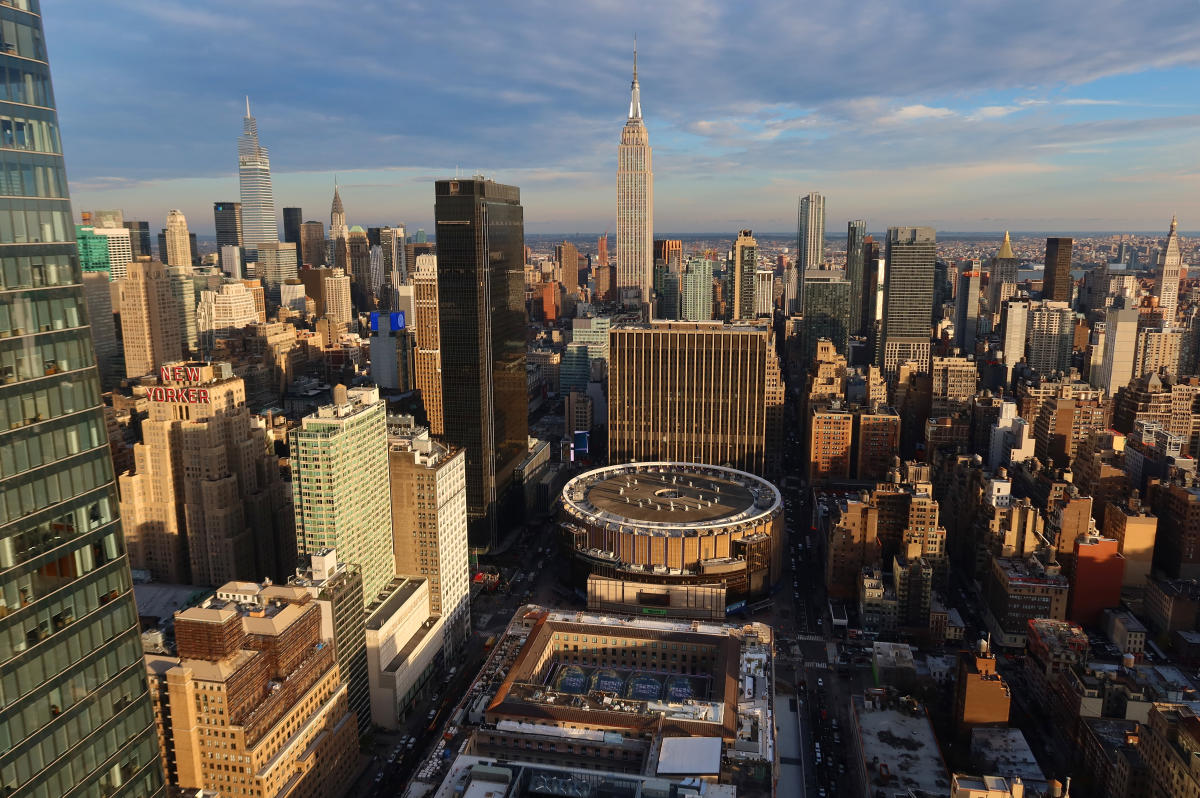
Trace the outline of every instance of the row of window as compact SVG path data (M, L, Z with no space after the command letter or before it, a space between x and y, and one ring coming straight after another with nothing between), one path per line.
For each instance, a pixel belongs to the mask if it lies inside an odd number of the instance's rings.
M45 379L33 386L16 384L9 386L0 385L0 431L12 430L96 407L99 403L99 382L95 372L85 372L67 378Z
M44 551L59 545L77 535L97 530L114 521L115 496L103 495L98 498L90 497L76 506L61 509L57 512L44 514L43 518L12 526L0 533L0 569L8 569L27 559L28 555L23 553L31 550ZM20 606L15 582L7 582L0 586L0 620L13 612Z
M7 101L50 108L54 106L52 86L47 67L43 65L10 63L6 68L0 65L0 101Z
M32 430L23 430L9 436L0 436L0 473L16 474L51 463L99 446L106 442L106 431L99 414L89 413L55 420Z
M46 203L27 200L0 201L0 242L21 244L34 243L74 242L74 232L69 209L65 200L61 203Z
M40 332L64 329L81 326L86 318L84 300L77 288L61 288L29 293L12 293L0 294L0 339Z
M56 155L38 155L20 154L0 149L0 195L16 197L33 197L58 199L68 197L68 186L65 171L61 157ZM4 133L0 122L0 134Z
M0 114L0 147L16 150L61 154L61 143L55 114L52 110L26 109L14 109L12 114Z
M113 478L110 455L107 447L101 447L77 458L68 465L8 478L0 485L0 524L6 523L112 482Z
M95 365L95 351L86 328L76 330L14 341L0 344L0 386L37 379L45 376L80 370Z
M40 288L50 286L60 286L77 285L80 281L78 264L75 255L66 251L64 246L47 247L51 252L35 252L30 249L29 254L12 257L0 257L0 290Z

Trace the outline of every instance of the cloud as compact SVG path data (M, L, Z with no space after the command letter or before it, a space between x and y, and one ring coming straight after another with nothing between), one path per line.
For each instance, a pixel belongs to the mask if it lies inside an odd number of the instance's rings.
M956 116L955 112L949 108L928 106L923 104L914 104L901 107L877 119L879 124L899 124L926 119L943 119Z
M1071 98L1060 101L1063 106L1118 106L1124 104L1122 101L1110 99Z

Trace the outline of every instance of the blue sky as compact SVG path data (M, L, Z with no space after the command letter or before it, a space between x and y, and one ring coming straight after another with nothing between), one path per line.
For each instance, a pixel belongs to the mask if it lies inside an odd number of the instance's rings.
M351 224L401 222L432 229L432 179L462 169L520 185L530 232L613 230L616 145L628 106L632 37L637 33L643 106L654 152L656 229L661 231L786 230L794 227L796 196L816 189L827 196L828 228L838 231L848 218L865 218L873 231L894 224L930 224L942 230L1159 230L1178 212L1182 229L1200 231L1200 1L1138 3L1101 0L893 1L530 0L404 2L108 0L103 11L47 1L43 9L75 208L120 207L158 228L170 207L184 210L194 231L212 233L212 201L237 199L235 146L247 93L272 160L277 206L297 205L326 222L336 171Z

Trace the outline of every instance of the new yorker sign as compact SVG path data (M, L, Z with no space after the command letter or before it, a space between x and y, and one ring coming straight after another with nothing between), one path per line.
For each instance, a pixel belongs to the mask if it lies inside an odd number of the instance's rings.
M147 389L150 401L161 402L205 403L209 402L209 389L190 386L152 386ZM160 382L198 382L200 378L200 368L196 366L162 366L160 370Z

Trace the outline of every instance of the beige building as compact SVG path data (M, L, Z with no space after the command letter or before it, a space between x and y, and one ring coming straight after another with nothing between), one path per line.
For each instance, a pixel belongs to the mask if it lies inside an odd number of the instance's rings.
M1158 518L1135 497L1125 501L1114 500L1107 503L1103 520L1103 536L1118 540L1118 549L1125 561L1124 574L1122 585L1128 587L1145 588L1150 575L1158 524Z
M324 314L336 322L347 325L353 321L353 312L351 302L351 279L344 269L334 268L331 274L322 278L323 286Z
M464 452L431 439L428 428L414 426L412 416L390 417L388 426L389 470L391 490L391 511L395 573L422 576L429 580L430 612L445 617L445 647L449 659L470 634L470 569L468 549Z
M1179 703L1155 702L1150 711L1147 723L1142 724L1137 751L1145 762L1153 784L1149 794L1166 798L1195 798L1200 795L1200 781L1194 765L1200 750L1200 719L1190 705Z
M350 784L357 764L357 728L331 644L320 637L320 610L303 589L274 586L263 591L261 604L242 606L233 600L217 598L175 614L177 656L146 655L145 662L167 781L182 790L238 798L340 796ZM237 594L237 584L224 586L221 592Z
M415 320L407 323L416 329L415 384L421 394L431 435L440 436L444 431L440 335L440 322L436 255L419 255L416 260L413 282Z
M947 415L955 411L966 409L976 391L978 372L974 360L959 356L932 358L932 416Z
M609 428L608 457L610 463L663 460L729 466L765 477L780 474L784 387L769 327L750 324L655 322L649 324L614 328L610 333Z
M185 216L180 210L169 210L166 220L165 236L167 265L171 267L192 267L192 262L189 230Z
M127 377L139 377L155 373L160 365L183 358L182 322L177 304L174 299L168 274L162 263L144 257L129 263L127 276L119 283L119 302L126 373Z
M255 422L246 406L244 380L233 375L229 364L178 363L165 366L158 382L146 388L148 418L142 422L142 442L134 446L135 471L120 476L121 514L132 567L148 569L157 581L214 586L233 579L269 576L283 581L295 568L295 539L290 510L279 475L278 464L263 427Z
M445 673L451 660L443 658L443 648L445 618L430 612L429 581L422 577L396 577L367 610L365 630L372 723L387 729L396 729L408 718L416 703L433 689L436 677Z
M1183 329L1168 329L1142 328L1138 332L1133 375L1136 378L1149 373L1165 373L1174 375L1179 373L1179 364L1183 333Z

